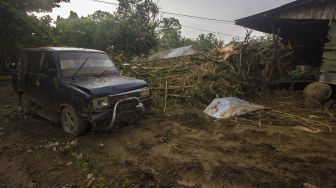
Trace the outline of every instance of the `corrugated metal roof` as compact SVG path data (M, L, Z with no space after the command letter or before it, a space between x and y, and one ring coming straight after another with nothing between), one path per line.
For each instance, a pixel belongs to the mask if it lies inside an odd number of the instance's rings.
M192 45L191 46L187 46L174 49L170 50L168 50L160 52L154 54L149 57L149 60L164 59L174 58L179 57L193 55L197 53L197 49L196 51Z

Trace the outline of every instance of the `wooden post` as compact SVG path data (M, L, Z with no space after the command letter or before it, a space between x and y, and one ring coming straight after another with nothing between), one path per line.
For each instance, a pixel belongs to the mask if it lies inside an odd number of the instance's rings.
M166 80L165 94L165 101L164 108L164 112L166 112L167 104L168 90L168 83Z

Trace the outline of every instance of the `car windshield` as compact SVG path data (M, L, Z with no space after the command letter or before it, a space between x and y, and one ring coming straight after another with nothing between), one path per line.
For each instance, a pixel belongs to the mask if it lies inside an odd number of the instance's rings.
M117 69L116 67L107 55L108 54L100 53L77 52L61 52L60 55L60 63L63 76L64 77L73 77L75 73L77 77L78 76L98 76L114 74L119 74ZM82 68L80 67L83 66Z

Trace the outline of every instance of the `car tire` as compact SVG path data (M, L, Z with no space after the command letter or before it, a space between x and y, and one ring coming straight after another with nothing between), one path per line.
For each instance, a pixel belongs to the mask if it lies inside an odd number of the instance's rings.
M22 94L20 98L20 111L23 116L28 115L31 113L33 104L31 100L26 94Z
M88 127L88 123L78 116L72 108L68 107L64 107L62 110L61 115L61 124L64 131L64 132L73 136L79 136L83 134L87 131Z

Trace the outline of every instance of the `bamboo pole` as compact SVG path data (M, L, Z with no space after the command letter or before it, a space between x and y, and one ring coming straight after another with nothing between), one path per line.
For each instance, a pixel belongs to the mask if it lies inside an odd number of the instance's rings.
M164 108L164 112L166 112L167 104L168 90L168 83L166 80L165 94L165 101Z

